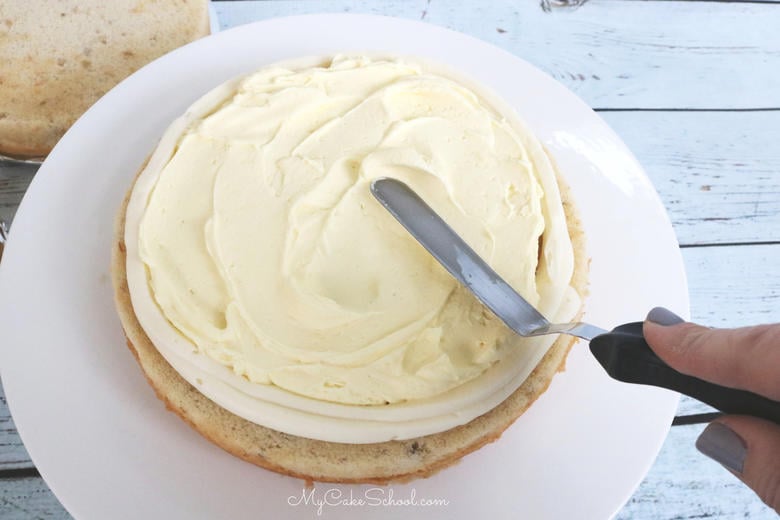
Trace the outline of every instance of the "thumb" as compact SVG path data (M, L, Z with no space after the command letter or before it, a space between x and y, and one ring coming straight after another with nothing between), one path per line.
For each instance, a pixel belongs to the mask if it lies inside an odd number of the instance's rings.
M780 325L767 325L734 329L710 329L684 321L665 309L657 308L651 311L642 330L648 343L658 356L678 371L718 384L751 391L780 401L780 378L778 372L780 365ZM780 513L780 426L760 419L744 416L725 416L708 425L697 441L696 446L703 453L723 465L755 491L763 501Z
M696 447L704 454L723 465L754 490L765 503L780 513L780 426L760 419L744 416L726 416L707 426L696 442Z
M643 333L649 345L658 356L679 372L721 385L753 392L780 401L780 324L755 326L732 329L712 329L686 322L665 309L656 308L649 313L643 327Z

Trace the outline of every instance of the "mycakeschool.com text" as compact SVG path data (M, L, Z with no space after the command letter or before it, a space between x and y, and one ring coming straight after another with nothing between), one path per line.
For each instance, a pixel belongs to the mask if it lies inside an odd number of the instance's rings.
M288 505L294 507L308 507L315 508L317 516L322 516L327 509L384 507L395 508L429 508L446 507L451 503L448 499L441 497L421 497L414 488L403 493L399 493L392 488L375 487L366 489L343 489L334 487L321 489L315 488L303 488L299 494L291 495L287 498Z

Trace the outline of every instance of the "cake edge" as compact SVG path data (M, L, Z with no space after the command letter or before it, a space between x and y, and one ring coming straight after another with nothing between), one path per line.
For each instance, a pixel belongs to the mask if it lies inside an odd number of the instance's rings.
M134 186L130 187L122 203L116 219L112 244L111 271L116 307L125 333L127 345L139 364L148 382L167 409L173 412L209 441L238 458L272 471L311 482L377 484L404 483L420 478L426 478L456 463L465 456L498 439L548 388L557 373L565 370L567 356L577 338L560 336L520 387L495 408L465 424L442 432L410 439L367 444L349 444L315 440L283 433L248 421L224 409L206 397L181 377L165 360L146 335L134 314L127 285L124 234L126 208ZM583 300L587 295L587 282L590 260L585 251L585 237L577 210L571 198L570 188L563 181L553 161L574 252L574 271L571 284ZM575 319L579 319L583 311L582 305ZM146 167L146 160L139 171Z

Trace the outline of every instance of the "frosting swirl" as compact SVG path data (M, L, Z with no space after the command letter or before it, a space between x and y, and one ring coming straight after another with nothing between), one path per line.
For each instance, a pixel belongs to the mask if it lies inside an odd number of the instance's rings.
M486 372L504 373L483 394L507 394L507 382L529 372L544 353L544 339L520 340L463 288L374 200L369 191L370 180L383 176L398 178L412 186L489 264L533 304L549 315L572 314L578 305L569 284L573 258L553 169L538 142L519 123L461 82L405 60L339 56L320 66L273 66L224 85L198 102L168 132L135 186L127 212L128 278L136 316L157 347L187 379L214 378L213 386L279 407L346 419L410 421L451 414L436 402L464 402L459 390L469 381L472 389ZM376 409L353 406L391 404ZM457 413L460 423L472 417ZM495 371L499 361L510 367Z

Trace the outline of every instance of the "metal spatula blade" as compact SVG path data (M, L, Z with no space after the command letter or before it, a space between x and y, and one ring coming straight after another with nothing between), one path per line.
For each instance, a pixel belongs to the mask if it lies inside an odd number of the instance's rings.
M679 372L670 367L653 352L643 336L642 321L622 325L609 332L586 323L552 324L506 282L426 203L406 184L395 179L381 178L371 182L371 191L378 201L461 283L510 328L523 337L557 333L573 335L590 341L590 350L611 377L621 381L662 387L686 394L727 413L752 415L780 423L780 403L750 392L717 385Z
M522 337L560 333L568 334L588 340L607 331L586 323L552 324L495 272L434 210L403 182L388 178L381 178L373 181L371 187L372 194L455 278L472 292L476 297L508 326Z

